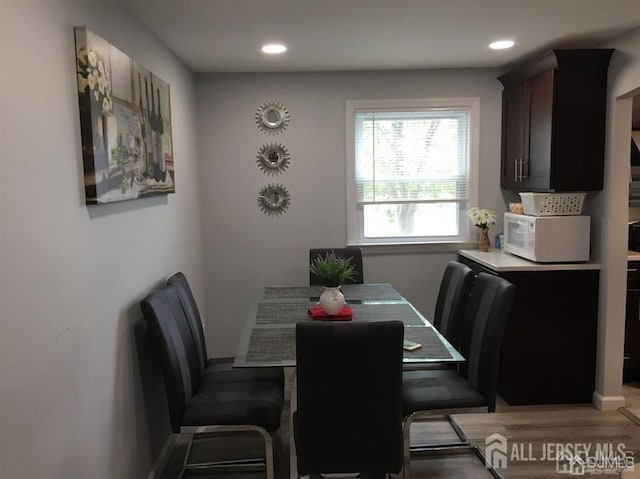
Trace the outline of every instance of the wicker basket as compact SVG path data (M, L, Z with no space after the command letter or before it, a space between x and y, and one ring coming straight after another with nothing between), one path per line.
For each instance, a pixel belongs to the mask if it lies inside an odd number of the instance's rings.
M581 215L583 204L586 193L535 193L527 192L525 193L520 193L524 214L533 216L576 215Z

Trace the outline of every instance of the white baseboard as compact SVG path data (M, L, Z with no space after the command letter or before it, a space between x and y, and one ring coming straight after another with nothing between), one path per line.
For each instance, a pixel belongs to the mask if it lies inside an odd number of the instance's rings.
M155 463L149 473L147 479L159 479L173 451L175 445L180 434L170 434L165 443Z
M596 391L594 391L592 399L594 406L600 410L615 410L626 405L626 401L624 396L604 396L600 394Z

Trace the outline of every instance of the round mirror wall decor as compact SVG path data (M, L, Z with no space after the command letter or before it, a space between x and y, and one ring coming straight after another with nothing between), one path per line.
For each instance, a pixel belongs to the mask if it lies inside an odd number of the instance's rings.
M269 134L278 134L284 130L288 126L289 120L289 113L285 105L279 102L269 100L261 104L257 110L255 118L258 128L262 131Z
M281 143L270 143L268 144L264 144L259 150L257 156L257 163L261 171L270 175L276 175L284 172L288 168L290 156L286 148Z
M270 184L265 186L260 190L258 198L258 205L262 212L270 216L278 216L285 213L290 205L290 198L288 190L283 186L279 184Z

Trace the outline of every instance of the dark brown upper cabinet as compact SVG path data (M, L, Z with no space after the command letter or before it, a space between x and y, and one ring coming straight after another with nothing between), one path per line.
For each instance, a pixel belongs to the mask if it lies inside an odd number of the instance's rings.
M501 169L501 187L516 191L560 192L601 190L603 186L607 84L607 69L613 49L563 49L552 51L537 60L522 65L498 78L504 87L503 93Z

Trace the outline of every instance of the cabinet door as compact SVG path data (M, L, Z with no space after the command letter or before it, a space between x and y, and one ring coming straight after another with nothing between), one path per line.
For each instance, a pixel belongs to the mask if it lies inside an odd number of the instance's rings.
M525 92L524 83L511 86L503 91L502 142L501 175L501 187L511 189L520 189L521 181L520 177L521 173L520 163L523 157L524 148L525 98L524 94Z
M551 184L551 169L553 118L554 82L554 69L538 75L525 83L525 94L528 112L525 124L525 143L524 148L525 152L522 170L524 171L523 182L527 188L532 190L541 189L547 190L553 188Z

